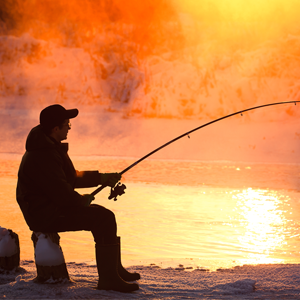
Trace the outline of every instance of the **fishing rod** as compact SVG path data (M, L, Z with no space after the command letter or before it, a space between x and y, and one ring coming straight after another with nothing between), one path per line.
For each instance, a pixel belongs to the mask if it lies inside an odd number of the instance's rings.
M154 150L141 158L129 166L119 173L121 175L123 174L150 156L157 152L163 148L180 139L188 135L198 130L214 123L233 116L239 114L243 115L243 113L248 111L257 109L269 106L294 103L296 106L296 103L300 101L286 101L284 102L280 102L261 105L250 108L233 113L214 120L204 124L189 131L173 139L159 147ZM117 200L117 196L125 193L124 191L126 187L125 185L119 182L115 187L111 189L111 193L108 199L110 199L114 198L115 202ZM90 194L94 196L107 186L101 186Z

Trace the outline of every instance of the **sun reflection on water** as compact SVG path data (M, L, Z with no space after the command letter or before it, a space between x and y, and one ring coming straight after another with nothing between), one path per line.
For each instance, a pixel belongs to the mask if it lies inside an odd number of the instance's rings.
M285 216L285 211L283 207L287 199L285 199L276 191L260 190L256 190L249 188L232 197L237 199L237 208L239 211L241 225L240 230L244 227L244 232L240 232L238 235L238 239L242 247L242 251L247 251L247 258L245 258L244 263L276 263L283 262L284 259L272 257L272 253L277 252L287 244L286 239L286 230L288 221Z

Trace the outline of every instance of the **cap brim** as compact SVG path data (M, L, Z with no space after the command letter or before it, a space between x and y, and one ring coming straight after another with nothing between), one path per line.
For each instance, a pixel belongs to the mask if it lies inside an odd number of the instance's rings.
M75 118L78 114L79 113L78 109L69 109L71 110L66 110L68 119Z

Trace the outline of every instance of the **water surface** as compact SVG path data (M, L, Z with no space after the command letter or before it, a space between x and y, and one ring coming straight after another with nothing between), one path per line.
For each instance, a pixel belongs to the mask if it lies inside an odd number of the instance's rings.
M117 202L107 200L109 189L104 190L96 196L95 203L102 205L114 211L118 222L118 234L122 236L123 258L125 265L128 261L138 264L142 261L154 259L171 260L175 258L189 259L197 261L225 261L234 265L244 263L300 262L299 248L300 244L300 195L297 186L299 179L299 166L290 164L253 164L226 162L216 162L147 160L125 174L123 182L127 185L126 193L120 197ZM12 229L19 235L21 246L21 259L33 259L33 247L30 238L31 234L23 218L15 199L16 175L20 157L2 156L0 179L0 226ZM94 260L94 242L90 232L75 232L61 233L61 244L67 261ZM104 171L121 171L135 160L129 159L94 157L76 157L73 162L78 170L100 169ZM81 189L80 192L85 193L93 191L93 189Z

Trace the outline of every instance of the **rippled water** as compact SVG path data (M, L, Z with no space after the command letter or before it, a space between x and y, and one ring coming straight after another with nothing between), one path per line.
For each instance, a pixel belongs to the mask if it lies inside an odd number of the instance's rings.
M158 258L163 259L182 258L206 260L224 260L233 264L247 263L300 262L300 216L299 165L285 164L252 164L229 162L210 162L146 160L125 174L123 181L127 186L126 193L120 197L117 202L106 200L110 190L106 189L96 196L95 202L111 209L115 212L118 223L118 234L122 236L123 260L139 262L143 260ZM21 245L21 259L33 259L33 248L29 232L15 200L16 175L20 157L1 157L0 186L0 226L12 229L19 234ZM87 232L61 233L61 244L67 261L76 260L94 260L94 243L91 233ZM99 169L103 171L122 171L135 160L126 159L91 157L75 157L74 162L76 168L80 170ZM81 189L82 193L90 192L94 189Z

